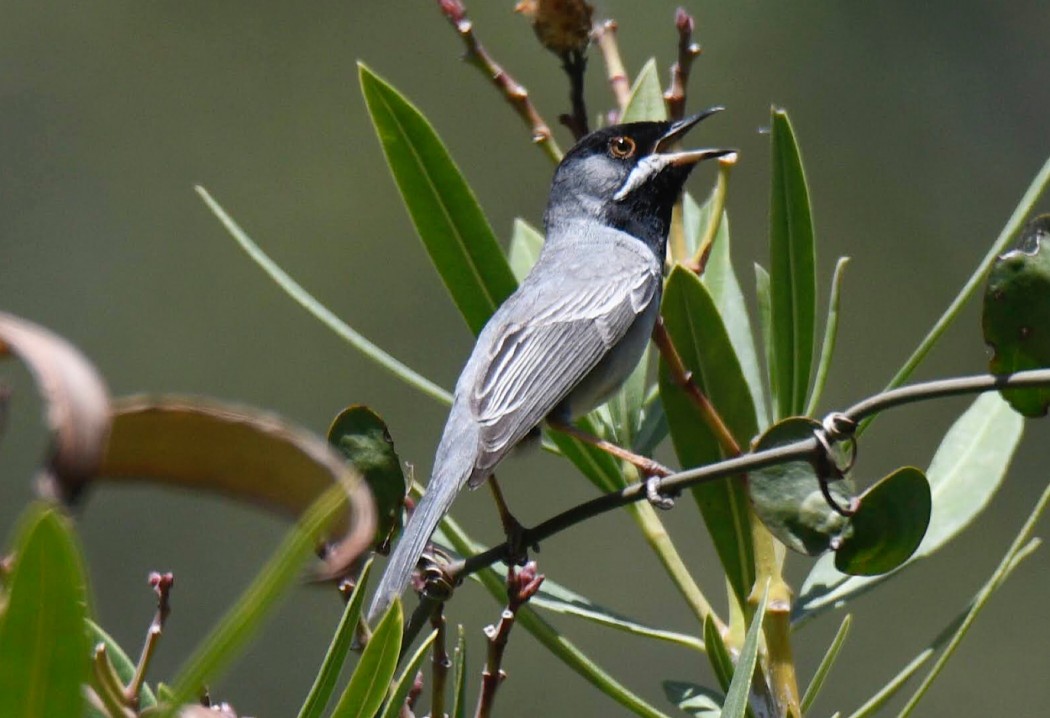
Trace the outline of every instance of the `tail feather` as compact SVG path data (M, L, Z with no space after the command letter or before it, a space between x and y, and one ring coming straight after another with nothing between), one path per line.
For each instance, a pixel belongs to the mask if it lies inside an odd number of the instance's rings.
M465 417L454 407L447 424L435 461L435 468L426 491L411 516L384 570L368 612L368 620L371 624L381 615L395 598L401 595L426 545L437 526L449 510L455 498L472 474L476 457L477 428L469 418Z

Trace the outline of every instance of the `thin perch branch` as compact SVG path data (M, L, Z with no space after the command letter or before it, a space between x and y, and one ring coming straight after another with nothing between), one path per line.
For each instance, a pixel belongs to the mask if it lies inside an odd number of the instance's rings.
M614 122L626 106L630 96L630 81L619 51L616 35L618 27L617 22L612 19L596 24L593 33L593 39L600 49L606 66L608 81L616 102L618 110L612 118Z

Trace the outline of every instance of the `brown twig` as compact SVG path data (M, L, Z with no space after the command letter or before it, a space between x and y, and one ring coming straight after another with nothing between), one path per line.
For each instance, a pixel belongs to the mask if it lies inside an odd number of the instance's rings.
M431 619L431 625L437 630L432 650L432 674L431 707L430 715L439 718L445 715L447 676L452 663L447 653L446 638L446 622L443 609L445 603L439 603L433 613Z
M537 592L545 577L537 573L535 562L529 562L519 570L512 566L508 567L507 582L508 602L497 625L486 627L485 632L488 639L488 648L486 665L482 675L482 684L475 718L487 718L491 715L497 689L506 677L506 673L501 669L502 662L510 632L513 627L518 610Z
M664 94L664 98L668 111L669 119L673 121L683 118L685 113L687 87L692 64L702 51L700 45L692 41L692 34L695 28L695 19L680 6L676 12L675 24L678 35L678 52L676 62L672 65L670 73L670 84Z
M584 50L575 49L562 54L562 66L569 78L570 84L570 100L572 109L571 113L559 115L559 121L572 132L575 139L579 140L589 132L589 125L584 95L584 83L587 60Z
M508 102L530 129L532 140L539 147L555 162L559 162L563 153L554 139L550 129L531 102L527 90L502 68L489 54L478 40L474 32L473 25L467 16L466 6L459 0L438 0L439 7L463 41L466 51L464 59L484 73L500 91Z
M702 417L714 434L724 452L730 456L740 456L741 448L711 402L692 378L692 372L686 368L682 359L673 343L661 316L657 320L653 333L653 338L667 366L673 380L686 394L699 411Z
M400 718L415 718L414 708L423 689L424 685L424 680L423 671L419 670L414 678L413 683L406 697L405 703L401 708L399 712ZM440 716L444 714L436 714Z
M569 423L553 420L547 420L550 427L582 442L595 447L615 457L633 465L645 476L667 476L673 473L670 469L653 460L630 451L613 443L595 436Z
M608 81L619 110L611 118L614 123L627 104L630 97L630 81L619 51L616 35L618 27L616 21L610 19L596 24L593 33L593 40L598 45L603 57L607 72Z

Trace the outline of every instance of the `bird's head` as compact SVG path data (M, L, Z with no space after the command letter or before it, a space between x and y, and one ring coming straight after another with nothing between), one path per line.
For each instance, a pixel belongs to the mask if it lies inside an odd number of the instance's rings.
M650 245L659 254L662 250L667 236L672 209L692 168L701 160L727 155L734 150L719 149L677 150L673 147L696 124L723 108L716 107L676 122L639 122L606 127L585 136L566 154L555 173L545 220L549 236L557 227L580 221L596 222L625 231Z

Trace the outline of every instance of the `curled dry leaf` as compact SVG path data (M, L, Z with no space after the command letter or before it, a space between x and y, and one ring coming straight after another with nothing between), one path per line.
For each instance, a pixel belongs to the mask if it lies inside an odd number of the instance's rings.
M195 398L172 396L132 396L115 401L111 438L100 473L104 481L144 481L222 494L297 518L334 483L346 488L347 509L329 531L343 536L324 553L323 578L332 578L344 574L371 545L376 528L374 501L362 479L326 441L271 414L254 409Z
M13 353L29 368L45 403L47 424L52 436L47 462L37 477L37 490L44 496L69 502L76 498L85 484L94 476L101 462L110 425L110 401L105 383L94 367L81 352L66 340L45 328L10 314L0 312L0 357Z

